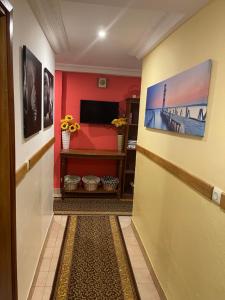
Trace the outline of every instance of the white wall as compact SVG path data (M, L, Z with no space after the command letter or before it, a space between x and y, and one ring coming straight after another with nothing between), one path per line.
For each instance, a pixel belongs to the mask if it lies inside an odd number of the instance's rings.
M53 212L52 208L53 196L53 146L26 176L17 188L17 249L18 271L18 286L19 300L23 300L27 299L29 291L35 271L42 246L49 226ZM24 141L23 134L22 71L22 48L25 44L42 63L43 70L46 66L53 75L54 73L55 65L53 52L26 0L13 0L12 2L14 9L14 28L13 51L14 75L15 122L16 148L16 170L54 136L54 131L53 126L41 131Z
M20 1L13 0L14 14L14 28L13 51L14 73L14 92L15 102L16 144L16 166L19 167L30 157L53 136L54 132L53 126L45 130L43 130L25 141L23 137L23 107L22 103L23 99L22 94L22 49L23 45L26 45L42 64L42 68L47 67L52 74L54 74L55 68L54 54L47 40L29 6L26 0L18 0Z

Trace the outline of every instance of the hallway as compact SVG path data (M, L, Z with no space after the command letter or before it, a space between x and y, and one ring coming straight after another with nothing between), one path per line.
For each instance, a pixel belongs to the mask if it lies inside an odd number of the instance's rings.
M32 290L30 295L32 300L49 300L51 292L56 269L65 228L67 219L67 216L54 215L53 220L47 241L44 249L42 258L40 258L39 265L37 272L36 277L33 283ZM119 219L129 256L136 281L141 299L142 300L158 300L160 299L156 289L137 241L131 225L131 218L126 216L121 216Z
M0 0L0 133L0 219L2 223L0 227L1 250L0 261L0 300L50 300L54 278L60 277L57 267L62 265L60 251L66 249L62 239L67 236L70 221L76 214L92 216L104 215L112 228L111 218L118 215L141 300L225 300L225 294L225 217L225 158L225 117L225 54L225 0L20 0ZM103 232L113 241L113 233L102 229L98 219L99 236ZM129 266L127 274L132 274L128 260L124 259ZM133 278L128 283L136 288ZM87 247L89 251L82 251L90 255L92 247ZM118 263L117 276L121 269ZM118 261L113 254L113 262Z

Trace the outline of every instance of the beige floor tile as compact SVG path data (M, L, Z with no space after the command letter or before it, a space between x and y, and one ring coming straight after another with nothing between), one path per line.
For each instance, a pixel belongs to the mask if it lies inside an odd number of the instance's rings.
M58 258L52 258L49 270L51 272L55 272L56 270L56 269L58 262Z
M124 234L124 239L127 246L127 247L131 247L136 246L134 247L138 246L138 243L135 237L133 236L131 236Z
M57 233L59 229L62 228L61 222L54 222L52 226L52 232L53 232L57 231Z
M138 284L139 293L140 293L141 300L160 300L159 296L155 288L155 287L148 283L140 283L142 284Z
M56 242L57 238L57 236L53 237L50 236L49 240L47 242L46 248L50 248L55 247Z
M137 244L133 246L129 246L128 244L127 249L130 256L141 256L143 257L141 250L138 244Z
M43 271L39 272L36 283L36 286L43 287L45 286L47 281L48 274L47 270L46 272L41 272Z
M53 253L55 248L53 247L46 247L44 253L43 258L52 258L53 257Z
M61 222L60 222L63 227L65 227L65 226L67 222L67 216L62 216Z
M55 222L60 222L62 218L62 216L60 215L54 215L54 217L53 217Z
M130 256L129 255L130 259L131 262L132 268L147 268L145 260L144 260L143 256Z
M54 249L52 258L58 258L60 254L61 248L59 247L55 247Z
M64 234L65 228L63 228L58 231L57 240L61 239L62 241Z
M42 300L43 295L44 291L44 287L35 287L34 292L32 298L32 300Z
M58 235L59 229L53 229L55 230L51 231L50 235L49 240L52 239L54 240L55 238L56 240Z
M131 222L131 217L127 216L122 216L120 217L119 218L120 224L122 229L123 229L130 226Z
M52 259L48 258L43 258L41 264L40 268L40 272L48 272L50 268L50 266Z
M131 223L131 216L119 216L119 220L121 224L123 222L127 222Z
M151 276L148 269L144 258L142 254L141 250L137 241L131 225L128 225L128 220L121 220L120 218L120 225L121 223L124 225L121 225L123 234L125 242L133 270L134 274L138 287L141 298L141 300L160 300L159 296L156 289Z
M45 287L44 289L43 296L42 300L49 300L50 298L52 288L50 287Z
M46 285L44 286L51 287L52 287L55 275L55 271L50 272L52 271L48 272L47 280L46 281Z
M63 238L62 237L58 237L60 238L57 238L55 245L55 248L60 248L61 247Z
M36 286L32 287L33 291L33 295L32 300L49 300L51 291L51 287L53 282L59 256L64 233L67 220L67 216L54 216L53 222L50 230L49 235L41 262L39 273L37 277Z
M135 267L133 268L133 272L135 276L135 278L137 283L148 283L154 286L154 284L152 280L151 276L146 266L146 268L139 268Z
M130 224L128 225L124 228L121 230L126 233L126 232L131 234L134 235L134 233L131 225Z

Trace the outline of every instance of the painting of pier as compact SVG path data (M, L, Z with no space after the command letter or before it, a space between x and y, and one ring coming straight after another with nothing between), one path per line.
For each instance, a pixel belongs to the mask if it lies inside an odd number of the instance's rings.
M207 111L208 97L212 63L211 60L207 60L207 61L168 79L151 86L147 90L146 108L145 119L145 127L150 128L172 131L178 133L197 136L204 136Z

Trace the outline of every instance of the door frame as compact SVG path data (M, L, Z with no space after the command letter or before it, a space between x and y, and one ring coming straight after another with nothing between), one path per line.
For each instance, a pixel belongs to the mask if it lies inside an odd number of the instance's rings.
M0 146L0 192L1 190L0 199L0 275L0 299L14 300L18 300L17 283L17 264L16 241L16 199L15 176L15 138L14 115L13 72L12 46L13 30L13 21L12 16L13 8L8 0L0 0L0 33L2 37L0 37L1 42L0 57Z

